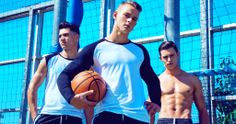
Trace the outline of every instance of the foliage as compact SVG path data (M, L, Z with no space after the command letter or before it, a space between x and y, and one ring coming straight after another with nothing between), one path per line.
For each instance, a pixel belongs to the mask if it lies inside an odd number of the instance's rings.
M236 112L235 107L236 109L236 101L234 100L229 100L231 101L225 100L222 100L215 102L217 118L216 120L217 124L235 124L236 122L235 117L233 117L234 113ZM232 73L228 73L230 74L225 74L217 76L215 79L215 84L214 95L216 96L220 96L225 97L223 96L233 95L236 93L235 90L236 78L236 74ZM221 58L222 62L220 63L220 67L223 68L229 67L232 66L236 66L236 62L235 64L234 61L229 55L229 57Z

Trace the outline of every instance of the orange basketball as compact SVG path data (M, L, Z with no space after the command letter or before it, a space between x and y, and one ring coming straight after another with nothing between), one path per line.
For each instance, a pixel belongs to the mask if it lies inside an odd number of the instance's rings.
M91 101L98 102L103 99L104 95L105 97L106 89L106 84L104 80L97 72L89 70L90 71L84 71L76 75L71 82L71 85L72 89L76 95L77 94L82 93L86 91L92 90L94 91L92 95L87 96L87 99Z

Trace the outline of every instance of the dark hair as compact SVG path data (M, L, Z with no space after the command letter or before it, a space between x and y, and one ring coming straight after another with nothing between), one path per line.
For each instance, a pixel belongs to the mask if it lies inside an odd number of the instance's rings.
M159 47L159 54L161 57L161 50L166 50L170 48L175 48L173 49L177 52L175 53L178 53L178 49L176 45L173 41L164 41L164 43L163 41Z
M128 1L126 2L122 2L121 5L126 5L127 4L132 6L140 12L142 11L142 9L141 5L134 1Z
M68 28L72 31L78 34L79 36L80 34L80 32L78 27L77 26L77 25L64 21L65 22L61 22L59 26L59 30L64 28Z

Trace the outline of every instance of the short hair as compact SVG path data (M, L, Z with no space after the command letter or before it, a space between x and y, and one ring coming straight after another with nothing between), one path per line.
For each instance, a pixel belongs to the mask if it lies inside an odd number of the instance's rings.
M66 21L62 22L61 22L59 26L59 30L64 28L68 28L72 31L78 34L79 36L80 34L80 32L78 27L77 26L77 25L70 23Z
M164 43L163 41L159 47L159 54L161 57L161 52L162 50L166 50L170 48L175 48L173 49L177 52L175 53L178 53L178 49L176 45L173 41L164 41Z
M140 12L142 11L142 9L141 5L134 1L125 1L127 2L122 2L120 6L126 5L127 4L132 6Z

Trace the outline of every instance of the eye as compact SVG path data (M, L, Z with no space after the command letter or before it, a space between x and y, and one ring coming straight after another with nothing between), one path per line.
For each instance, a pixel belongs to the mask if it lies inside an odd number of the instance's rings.
M171 58L175 56L175 54L171 54L170 57Z
M133 17L132 20L137 21L138 18L137 17Z
M123 15L127 18L130 18L130 14L126 13Z
M68 37L69 35L69 33L66 33L62 36Z
M163 59L168 59L168 56L163 56Z

